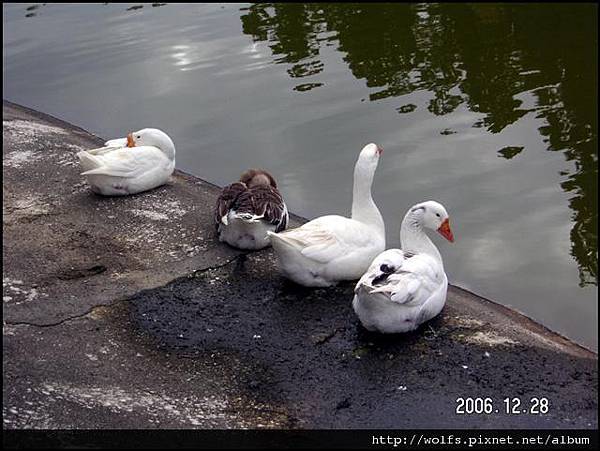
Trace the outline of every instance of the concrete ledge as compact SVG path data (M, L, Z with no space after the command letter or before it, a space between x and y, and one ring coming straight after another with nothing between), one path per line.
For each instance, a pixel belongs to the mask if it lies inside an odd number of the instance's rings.
M170 184L141 195L122 198L108 198L93 195L80 173L76 154L79 150L101 145L104 141L82 130L49 117L5 103L3 110L4 231L6 238L4 245L5 289L11 299L6 302L5 320L15 323L24 322L46 325L89 312L92 307L128 297L140 290L161 286L177 277L192 271L221 265L238 255L237 251L220 245L213 240L211 218L204 213L211 208L216 187L180 172L176 173Z
M3 186L4 428L74 428L239 427L331 428L478 427L597 428L597 355L507 308L452 286L443 314L413 334L383 337L363 331L351 310L352 283L331 289L307 290L279 277L271 250L244 254L214 240L211 211L219 188L177 170L168 186L127 198L104 198L91 193L80 174L75 152L101 144L103 140L60 120L4 101L3 106ZM499 412L488 415L456 415L456 397L491 397ZM548 414L506 415L502 399L520 397L523 409L530 407L530 397L547 397L550 404Z

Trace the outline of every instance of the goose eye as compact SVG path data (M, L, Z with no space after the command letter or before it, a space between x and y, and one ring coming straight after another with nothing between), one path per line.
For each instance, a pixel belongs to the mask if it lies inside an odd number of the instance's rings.
M439 213L436 213L436 215L439 219L441 217Z

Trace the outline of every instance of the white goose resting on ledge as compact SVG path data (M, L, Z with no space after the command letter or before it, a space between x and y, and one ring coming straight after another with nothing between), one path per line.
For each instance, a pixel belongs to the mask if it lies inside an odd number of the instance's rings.
M147 128L129 134L124 138L110 140L105 143L105 147L79 152L78 155L84 173L93 192L104 195L113 196L134 194L155 188L166 183L173 172L175 167L175 146L167 134L157 129Z
M273 247L278 257L280 269L285 276L304 286L323 287L335 285L338 281L358 279L368 267L374 257L385 249L385 228L383 219L371 195L371 187L380 156L383 150L375 144L369 144L362 149L354 170L353 200L351 218L335 215L328 215L317 218L295 229L280 233L268 232Z
M224 241L236 248L251 250L257 250L268 246L270 242L267 232L272 231L279 232L285 230L289 221L288 209L278 189L274 177L265 170L251 169L242 174L238 182L229 185L224 188L217 200L214 218L220 242Z
M455 241L450 227L448 214L442 205L434 201L427 201L414 206L407 212L401 225L400 238L402 249L389 249L377 256L355 287L353 307L363 326L368 330L386 333L396 333L412 331L424 322L436 316L442 309L445 303L448 283L440 253L424 231L424 227L437 231L451 242Z

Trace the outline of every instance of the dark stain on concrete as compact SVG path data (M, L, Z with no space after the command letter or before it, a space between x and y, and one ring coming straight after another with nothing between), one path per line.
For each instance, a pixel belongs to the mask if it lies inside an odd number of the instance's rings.
M361 327L351 308L353 283L329 289L303 289L279 277L269 251L241 258L217 270L204 271L174 282L163 288L140 293L128 303L131 321L163 351L199 356L215 352L234 358L245 368L241 384L253 397L278 405L285 405L289 416L296 418L300 427L317 428L526 427L590 427L595 425L596 361L519 343L514 336L505 344L476 343L471 337L496 331L493 323L461 321L462 313L450 302L442 315L411 334L383 335L370 333ZM548 397L552 406L548 415L504 415L502 399L518 396L526 407L532 397ZM489 415L456 415L457 397L491 397L500 412Z

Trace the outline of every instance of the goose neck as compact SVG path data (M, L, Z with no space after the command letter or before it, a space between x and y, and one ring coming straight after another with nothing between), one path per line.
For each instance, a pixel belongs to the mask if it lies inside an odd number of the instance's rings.
M378 208L372 198L371 189L374 176L374 171L368 171L359 164L357 164L354 173L353 196L351 218L365 224L374 226L385 235L385 228L383 218Z
M401 225L400 238L401 246L402 250L417 253L424 253L434 258L442 263L441 255L435 245L424 231L423 225L421 220L418 216L414 215L409 212L405 217Z
M170 160L174 160L175 159L175 155L176 153L174 145L168 142L163 144L160 148L163 153L165 153Z

